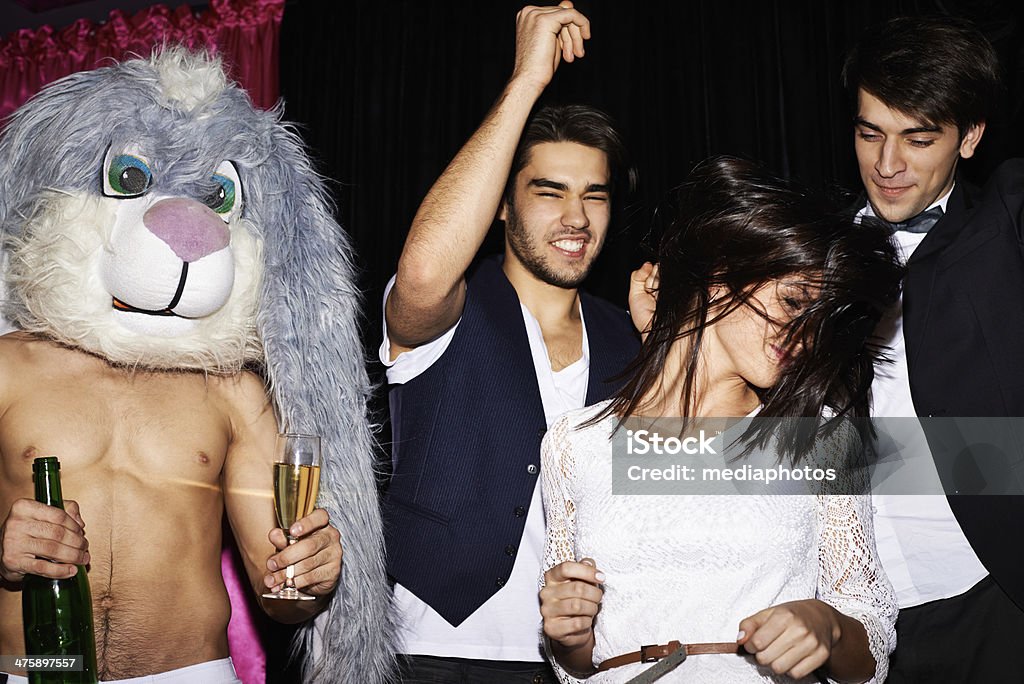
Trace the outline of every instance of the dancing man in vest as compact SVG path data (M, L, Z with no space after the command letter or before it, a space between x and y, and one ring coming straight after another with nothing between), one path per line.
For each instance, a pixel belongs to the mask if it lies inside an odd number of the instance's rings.
M581 58L590 32L589 21L566 0L556 7L526 7L518 14L515 69L494 108L429 191L413 221L395 276L385 294L385 338L381 350L391 388L394 472L385 503L389 574L393 577L401 625L398 637L404 681L547 682L554 679L543 659L537 592L545 530L538 481L540 441L546 429L560 413L608 398L618 385L610 381L632 358L638 346L630 321L622 311L578 291L607 237L613 193L631 182L619 136L605 114L585 106L551 107L529 114L560 62ZM473 262L496 215L505 225L505 255Z

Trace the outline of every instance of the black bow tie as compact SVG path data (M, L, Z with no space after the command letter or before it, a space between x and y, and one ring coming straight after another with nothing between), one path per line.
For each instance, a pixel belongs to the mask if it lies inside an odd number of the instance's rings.
M943 212L941 206L935 206L903 222L891 224L894 231L906 231L912 233L927 233L936 222L942 218Z

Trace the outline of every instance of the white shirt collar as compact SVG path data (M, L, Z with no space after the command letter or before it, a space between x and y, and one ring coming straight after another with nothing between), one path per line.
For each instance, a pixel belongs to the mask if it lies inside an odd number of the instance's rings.
M953 184L950 188L950 190L927 207L924 211L929 210L937 206L942 208L943 213L946 213L946 208L950 197L955 186L955 180ZM865 208L857 215L860 216L877 217L869 200L868 202L867 200Z

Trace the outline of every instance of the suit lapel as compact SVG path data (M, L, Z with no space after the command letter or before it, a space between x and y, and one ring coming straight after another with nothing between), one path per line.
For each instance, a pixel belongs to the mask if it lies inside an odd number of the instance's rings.
M502 258L486 258L480 265L480 277L476 280L477 286L490 291L485 294L486 304L481 310L481 325L483 329L495 331L494 340L495 357L498 363L516 370L510 373L501 373L505 386L495 387L495 391L503 393L507 397L527 397L532 400L509 413L509 434L535 434L538 424L541 428L546 425L543 403L528 334L518 294L502 269Z
M914 369L925 346L924 334L929 314L933 306L941 304L933 297L934 281L940 254L952 244L960 234L972 203L963 183L958 181L948 201L943 217L932 228L908 260L906 275L903 282L903 323L908 363L913 388Z
M606 319L589 294L580 292L582 313L587 325L590 363L588 384L585 403L589 406L608 398L623 384L622 380L613 381L622 371L635 354L638 347L634 341L618 332L622 327L622 322L615 326Z
M952 243L958 236L972 204L970 197L965 191L963 182L957 182L949 198L943 216L929 231L908 261L908 267L941 251Z
M603 381L615 372L612 368L612 360L608 344L594 344L595 337L604 333L597 329L598 322L589 301L589 297L580 291L581 312L585 323L588 323L589 360L588 383L585 404L590 405L602 400L604 392Z

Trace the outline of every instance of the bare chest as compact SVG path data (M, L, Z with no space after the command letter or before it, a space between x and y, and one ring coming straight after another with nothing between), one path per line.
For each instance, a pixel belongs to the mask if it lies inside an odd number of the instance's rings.
M544 340L552 370L558 372L578 361L582 356L582 346L583 342L582 327L578 326L567 326L549 330L542 330Z
M88 471L94 476L130 469L142 477L177 475L211 483L218 479L230 436L230 426L201 375L155 374L114 377L101 375L78 377L73 373L41 374L29 387L19 387L0 420L0 448L9 479L30 484L31 461L38 456L58 456L65 472Z
M232 436L232 421L219 380L192 373L131 373L114 369L85 355L46 348L9 367L5 408L0 414L0 510L8 510L14 498L33 496L31 460L42 455L59 457L64 498L78 501L86 526L92 560L88 569L94 602L98 657L106 679L169 669L227 654L222 634L230 611L220 578L220 527L223 508L221 477ZM190 606L189 621L169 624L165 617L184 605ZM0 622L0 629L17 643L20 628L17 621ZM188 568L187 572L167 574L174 567ZM4 597L10 605L17 598L13 592Z

